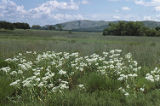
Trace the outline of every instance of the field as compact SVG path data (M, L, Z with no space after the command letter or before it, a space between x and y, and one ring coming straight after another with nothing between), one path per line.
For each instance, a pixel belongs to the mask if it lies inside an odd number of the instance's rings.
M96 32L84 32L52 31L24 30L16 30L12 31L0 30L0 66L1 70L0 77L0 98L0 104L5 105L58 105L56 106L65 105L81 105L104 105L123 106L121 105L146 106L158 106L160 103L160 83L159 79L160 53L160 37L151 37L107 36L102 36L102 33ZM51 70L48 72L54 72L54 79L47 80L46 86L41 88L38 84L31 87L21 85L18 85L19 79L23 81L28 78L30 79L34 74L33 69L37 70L41 67L45 68L40 71L40 79L45 76L47 72L43 70ZM122 69L118 71L115 67L117 63L115 62L106 65L104 61L110 61L116 59L123 65ZM55 88L59 91L50 92L49 84L53 83L59 87L64 89ZM53 63L56 64L60 64L59 61L63 64L59 67L49 64L54 60L59 63ZM80 68L71 67L73 62L77 61L77 59L81 58L78 63L75 63ZM111 66L104 69L105 73L97 71L104 66ZM29 65L29 68L21 69L25 62ZM21 70L29 70L26 73L16 74ZM122 72L125 75L134 75L127 78L121 76ZM12 58L16 56L17 60L13 62ZM80 67L80 63L88 64ZM26 61L21 63L23 56ZM37 64L38 53L40 58ZM77 70L73 76L71 73ZM107 58L106 54L112 56ZM50 57L50 55L55 55L56 57ZM115 54L118 57L111 57ZM138 71L134 72L134 67ZM59 75L58 69L62 73ZM53 74L49 73L48 77ZM11 58L10 60L6 60L7 58ZM33 64L29 64L31 60ZM36 53L32 52L29 51L36 51ZM103 58L107 59L109 60L103 60ZM138 65L135 64L137 60ZM10 70L6 67L12 68ZM67 59L66 56L70 56ZM110 67L113 65L114 68ZM56 80L61 79L62 81ZM77 57L77 52L79 53ZM120 72L121 74L116 74ZM99 59L94 60L95 58ZM53 51L55 52L48 52Z
M160 38L158 37L131 37L125 36L121 37L117 36L102 36L102 33L96 33L78 32L74 32L71 34L67 33L69 32L45 31L40 31L18 30L14 31L0 32L0 57L2 58L6 58L14 55L19 52L30 51L44 51L53 50L57 52L63 51L70 52L79 52L83 55L88 55L94 53L101 53L104 51L115 49L121 49L126 53L130 52L134 55L133 56L140 64L148 66L154 66L158 64L159 63L160 55Z

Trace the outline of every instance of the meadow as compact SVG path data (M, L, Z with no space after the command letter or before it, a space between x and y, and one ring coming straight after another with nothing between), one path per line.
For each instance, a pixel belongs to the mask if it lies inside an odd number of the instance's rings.
M159 72L160 60L160 37L142 37L120 36L102 36L102 33L98 32L79 32L57 31L27 30L17 30L11 31L1 30L0 33L0 86L0 105L54 105L61 106L66 105L70 106L75 105L85 106L92 105L103 105L124 106L122 105L141 106L143 105L148 106L158 106L160 103L160 84L159 78L160 70Z
M159 63L160 55L160 38L158 37L138 37L122 36L124 37L118 36L102 36L102 32L74 32L70 33L66 31L51 31L21 30L16 30L14 31L4 31L0 32L0 58L4 58L3 59L8 57L13 56L17 53L27 51L44 51L53 50L57 52L63 51L70 52L79 52L83 55L89 55L95 53L101 53L104 51L115 49L121 49L126 53L130 52L132 53L134 58L142 65L151 66L156 65Z

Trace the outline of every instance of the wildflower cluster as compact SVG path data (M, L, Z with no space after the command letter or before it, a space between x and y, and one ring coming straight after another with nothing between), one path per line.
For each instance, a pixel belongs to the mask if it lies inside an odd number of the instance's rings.
M158 69L157 66L154 70L149 73L147 73L145 78L149 81L154 82L158 82L160 79L160 69Z
M144 86L138 87L137 86L137 79L140 75L139 74L140 69L141 71L141 67L139 67L137 61L133 60L131 52L125 55L122 54L122 50L115 49L108 52L103 52L103 55L93 54L89 56L80 56L78 52L74 53L61 52L57 53L53 51L49 51L39 54L36 52L32 52L28 51L25 53L20 53L16 56L15 57L6 59L5 61L9 63L14 63L14 67L9 67L11 66L1 68L0 70L2 71L12 78L13 82L9 84L11 86L20 88L18 89L22 89L26 88L32 90L39 89L37 90L44 89L50 92L56 92L60 91L61 92L66 89L70 89L77 88L84 90L88 86L85 84L79 83L78 81L74 81L77 74L81 77L90 72L94 72L111 79L115 81L119 81L120 85L118 89L116 89L125 95L125 96L129 96L131 94L136 94L134 93L140 91L144 92L145 90ZM158 81L159 81L159 78L160 70L156 69L150 73L146 73L145 79L151 81L151 82Z

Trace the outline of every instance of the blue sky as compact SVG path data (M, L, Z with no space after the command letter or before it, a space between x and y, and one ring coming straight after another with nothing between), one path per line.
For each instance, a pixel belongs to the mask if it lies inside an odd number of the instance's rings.
M43 25L50 24L54 24L68 21L77 20L104 20L108 21L121 20L130 20L134 21L145 20L151 20L160 21L160 0L0 0L0 20L4 20L14 22L26 22L32 25L35 24Z

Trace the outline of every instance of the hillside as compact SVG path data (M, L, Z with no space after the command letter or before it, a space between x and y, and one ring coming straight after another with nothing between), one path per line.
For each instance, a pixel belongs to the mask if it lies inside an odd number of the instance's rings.
M63 23L60 23L60 25L62 25L63 30L67 30L78 31L95 32L100 32L104 30L106 28L107 28L109 23L114 23L119 21L98 21L82 20L78 20L76 21L67 22ZM154 28L158 26L160 26L160 22L152 21L140 21L147 27Z
M61 24L64 30L68 30L83 31L100 31L104 28L107 27L109 22L105 21L96 21L82 20L77 20L79 21L74 21L70 22L62 23Z
M143 22L145 26L152 28L156 28L154 27L160 26L160 22L154 21L141 21Z

